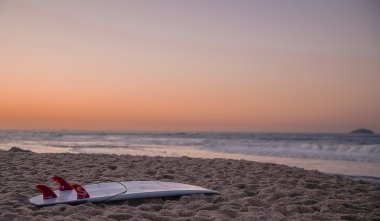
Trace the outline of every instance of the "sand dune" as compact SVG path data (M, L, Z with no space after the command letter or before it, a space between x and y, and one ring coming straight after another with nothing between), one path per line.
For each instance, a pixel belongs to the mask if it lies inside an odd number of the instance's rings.
M214 159L201 159L185 157L154 157L123 155L85 154L39 154L14 148L8 151L0 151L0 220L155 220L287 220L291 219L316 220L361 220L380 219L380 185L350 180L341 176L333 175L275 164L238 160ZM28 202L29 198L39 194L34 188L35 184L44 183L56 187L51 178L54 174L64 177L69 181L84 184L96 182L132 180L160 180L187 183L212 189L218 191L222 195L195 195L161 199L163 198L94 204L90 203L78 205L58 205L42 208L34 206Z

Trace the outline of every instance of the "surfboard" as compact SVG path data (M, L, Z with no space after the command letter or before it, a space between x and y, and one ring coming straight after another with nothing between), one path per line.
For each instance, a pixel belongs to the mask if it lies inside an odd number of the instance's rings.
M218 194L218 192L201 187L187 184L171 182L157 181L134 181L112 182L98 183L81 186L76 184L72 185L69 184L62 178L56 176L52 178L59 184L59 190L54 191L47 186L42 184L35 186L42 194L29 199L30 203L40 206L46 206L58 204L76 204L90 202L96 203L134 199L165 197L195 194Z

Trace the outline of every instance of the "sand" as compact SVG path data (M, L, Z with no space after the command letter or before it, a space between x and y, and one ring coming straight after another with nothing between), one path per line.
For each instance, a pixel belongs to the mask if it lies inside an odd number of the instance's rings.
M380 185L361 181L354 181L338 175L330 175L315 171L311 171L282 165L240 160L212 159L204 159L184 157L155 157L122 155L90 154L76 154L60 153L40 154L13 148L8 151L0 151L0 220L155 220L365 220L380 219ZM222 195L206 195L200 194L188 196L125 201L95 204L89 203L78 205L58 205L47 207L38 207L29 203L28 199L39 194L34 188L35 184L45 183L56 188L56 184L50 179L54 175L65 177L68 181L83 184L110 181L143 180L160 180L186 183L212 189L218 191Z

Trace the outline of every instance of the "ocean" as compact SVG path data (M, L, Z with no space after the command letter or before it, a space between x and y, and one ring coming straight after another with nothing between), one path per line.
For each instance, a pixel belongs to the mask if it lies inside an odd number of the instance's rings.
M1 130L0 135L0 149L6 150L14 146L40 153L97 153L179 157L180 156L252 160L262 162L277 163L309 169L313 169L328 173L348 175L354 178L369 179L375 179L380 178L380 134L360 134L284 133L217 132L136 132L114 131L27 131Z

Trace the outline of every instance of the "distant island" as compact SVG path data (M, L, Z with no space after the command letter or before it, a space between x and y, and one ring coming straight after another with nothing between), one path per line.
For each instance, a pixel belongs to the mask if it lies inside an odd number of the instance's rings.
M374 134L374 131L367 129L366 129L360 128L362 129L358 129L351 131L351 134Z

